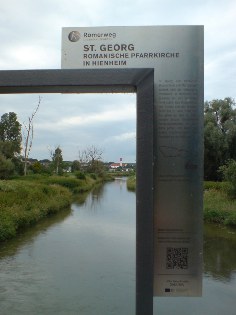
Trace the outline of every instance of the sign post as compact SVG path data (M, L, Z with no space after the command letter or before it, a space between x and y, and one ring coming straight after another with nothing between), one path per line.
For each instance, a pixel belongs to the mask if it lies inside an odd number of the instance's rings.
M62 70L40 70L0 71L0 93L39 93L132 92L137 91L137 159L138 163L137 182L137 190L136 285L136 315L153 315L153 296L200 296L202 285L202 203L203 187L202 183L203 171L203 26L151 26L149 27L110 27L88 28L64 28L62 34Z
M110 27L64 28L62 32L62 69L103 69L110 68L114 69L125 68L154 68L154 167L154 296L201 296L202 280L202 199L203 189L202 185L203 169L203 56L203 26L148 26L144 27Z

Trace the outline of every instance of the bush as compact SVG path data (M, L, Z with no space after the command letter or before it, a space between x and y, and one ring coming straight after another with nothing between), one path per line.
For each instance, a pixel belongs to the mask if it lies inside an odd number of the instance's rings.
M132 176L128 178L127 183L127 189L131 191L135 191L136 189L136 176Z
M227 192L229 187L229 186L228 182L220 182L208 181L204 181L204 190L208 190L213 189L217 191L223 191Z
M229 216L229 212L220 210L215 208L213 209L206 207L205 206L204 213L204 220L208 222L212 222L222 224L226 224L227 217Z
M95 173L91 173L90 176L92 179L96 180L97 179L97 175Z
M53 177L48 177L46 182L49 184L53 184L62 186L67 188L72 191L76 188L76 187L81 186L81 181L75 178L64 177L55 176L51 176Z
M77 171L76 173L75 171L75 175L77 179L84 180L86 179L86 175L82 172L81 171Z
M231 212L227 218L226 217L225 223L226 225L235 226L236 226L236 212Z
M8 179L12 174L13 176L14 170L14 165L11 160L6 158L1 154L0 155L0 179Z
M208 222L213 222L219 224L227 225L236 226L236 200L232 200L234 199L228 197L228 194L223 190L209 189L204 191L204 220Z
M219 168L219 172L223 175L224 180L228 181L229 184L228 187L227 191L230 197L235 198L236 198L236 161L232 159L227 161L226 165L222 166Z
M57 185L50 185L39 183L36 181L30 181L13 180L9 181L0 181L0 242L15 236L20 229L28 226L37 222L43 218L62 209L69 206L72 199L72 195L67 189Z

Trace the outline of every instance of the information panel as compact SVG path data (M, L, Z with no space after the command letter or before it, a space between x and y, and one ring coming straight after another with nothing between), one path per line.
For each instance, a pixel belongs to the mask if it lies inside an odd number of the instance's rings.
M141 27L111 27L63 28L62 35L62 68L66 69L133 68L154 68L155 73L154 120L154 222L155 247L154 252L155 259L154 278L154 296L201 296L202 286L202 199L203 189L202 185L203 169L203 95L204 51L203 26L143 26Z

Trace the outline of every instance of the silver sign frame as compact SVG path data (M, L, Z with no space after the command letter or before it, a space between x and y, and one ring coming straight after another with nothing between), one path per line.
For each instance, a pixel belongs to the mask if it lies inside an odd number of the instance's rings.
M154 73L153 69L121 69L119 70L22 70L0 71L0 94L29 93L113 93L136 92L137 98L137 161L136 188L137 192L136 203L136 315L153 315L153 259L154 255L153 248L153 124L154 80Z

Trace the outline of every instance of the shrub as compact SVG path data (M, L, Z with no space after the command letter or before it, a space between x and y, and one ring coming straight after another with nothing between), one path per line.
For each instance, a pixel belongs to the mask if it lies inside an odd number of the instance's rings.
M49 184L53 184L62 186L67 188L72 191L76 188L76 187L81 186L81 181L75 178L63 177L56 176L52 176L47 179L47 183Z
M136 189L136 176L132 176L128 178L127 183L127 189L131 191L135 191Z
M232 159L227 161L226 165L222 166L219 168L219 172L222 173L224 180L228 181L229 184L228 187L227 191L230 197L235 198L236 198L236 161Z
M75 172L75 175L77 179L84 180L86 179L86 177L84 173L80 171L76 171L78 172Z
M0 179L8 179L14 172L14 165L11 160L6 158L1 154L0 155Z
M217 191L223 191L227 192L229 187L229 186L228 182L218 182L208 181L204 181L204 190L208 190L213 189Z
M36 181L30 181L12 180L10 181L0 181L0 242L15 236L20 229L30 225L49 215L67 207L70 205L72 198L72 194L65 188L58 185L50 185L39 183Z
M204 220L209 222L213 222L221 224L226 224L226 218L228 217L229 213L230 212L224 211L222 211L218 209L214 209L208 208L206 207L204 210Z
M95 173L91 173L90 176L92 179L96 180L97 179L97 175Z
M225 224L227 225L236 226L236 212L231 212L227 218L226 217Z

